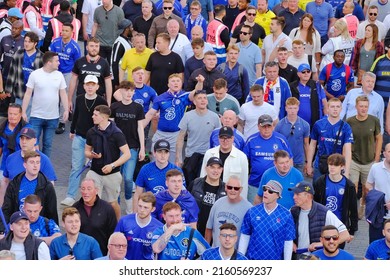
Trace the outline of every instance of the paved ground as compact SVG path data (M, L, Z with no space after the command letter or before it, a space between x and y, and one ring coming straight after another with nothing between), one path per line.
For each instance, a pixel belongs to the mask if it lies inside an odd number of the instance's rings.
M52 160L57 174L58 180L56 183L56 188L58 204L59 216L60 216L63 209L63 206L58 203L64 199L66 195L68 179L71 167L71 142L68 136L69 134L69 126L67 123L66 132L60 135L55 135L53 146ZM368 224L363 220L359 222L359 230L355 236L355 240L351 243L346 245L346 250L353 254L356 258L361 259L363 258L366 249L368 245ZM122 210L122 214L125 214L124 209L124 203L121 204ZM121 201L125 201L124 200L122 191L121 197ZM85 171L83 175L84 177L86 172Z

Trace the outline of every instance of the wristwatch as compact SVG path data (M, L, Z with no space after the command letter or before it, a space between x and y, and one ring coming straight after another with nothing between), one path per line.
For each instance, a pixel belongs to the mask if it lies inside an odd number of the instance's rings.
M116 168L115 164L111 164L112 170Z

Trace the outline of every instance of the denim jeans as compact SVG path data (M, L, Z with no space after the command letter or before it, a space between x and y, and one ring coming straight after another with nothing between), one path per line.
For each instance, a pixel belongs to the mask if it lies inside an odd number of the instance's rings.
M53 138L55 133L55 131L58 125L59 120L58 118L54 119L43 119L34 117L30 117L30 121L29 121L35 131L36 131L38 142L42 133L43 133L42 140L42 152L50 158L52 147Z
M72 155L71 170L69 178L69 182L67 194L67 197L75 198L80 184L81 174L78 176L84 165L86 160L85 157L84 150L86 142L86 139L76 134L72 142Z
M127 200L131 199L132 195L133 183L133 176L137 161L138 161L138 151L135 149L130 149L131 154L131 158L121 166L121 173L124 181L125 199Z

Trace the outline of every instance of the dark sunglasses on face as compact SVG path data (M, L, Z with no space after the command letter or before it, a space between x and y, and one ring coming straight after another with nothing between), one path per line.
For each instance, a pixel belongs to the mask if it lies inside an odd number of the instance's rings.
M309 70L305 70L300 73L304 74L311 73L311 71Z
M174 8L172 7L163 7L164 10L172 10Z
M226 185L226 187L228 190L232 190L235 189L233 190L238 191L242 188L240 187L236 187L228 185Z
M369 13L370 16L377 16L377 13Z
M240 31L240 34L247 35L251 33Z
M248 16L256 16L256 13L247 13Z
M290 135L294 135L295 125L292 125L291 128Z
M275 193L279 194L279 192L274 191L264 186L263 188L263 192L267 192L266 191L270 194L274 194Z
M339 239L339 236L326 236L322 237L327 241L330 241L332 238L335 242L336 241Z

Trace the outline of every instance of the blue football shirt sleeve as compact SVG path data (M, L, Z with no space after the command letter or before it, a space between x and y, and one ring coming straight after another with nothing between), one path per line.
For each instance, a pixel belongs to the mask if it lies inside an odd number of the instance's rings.
M252 210L248 210L245 215L241 226L241 233L248 235L250 235L252 233L251 228L250 215L250 211Z

